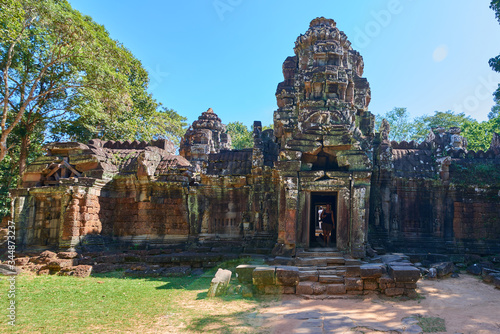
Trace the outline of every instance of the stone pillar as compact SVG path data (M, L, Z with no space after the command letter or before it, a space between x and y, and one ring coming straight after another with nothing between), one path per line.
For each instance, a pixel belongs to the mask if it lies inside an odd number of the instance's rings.
M366 248L369 210L369 201L371 172L354 172L353 175L352 199L351 222L351 233L350 237L351 247L351 254L353 257L360 258L365 256Z

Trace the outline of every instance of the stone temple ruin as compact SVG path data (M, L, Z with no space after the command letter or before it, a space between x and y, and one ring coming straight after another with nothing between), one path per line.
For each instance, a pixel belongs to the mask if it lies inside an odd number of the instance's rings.
M500 168L500 137L495 135L489 151L470 152L458 128L432 130L424 143L388 141L389 125L384 122L379 133L374 133L374 116L368 111L371 95L369 83L363 76L363 59L332 20L318 17L312 21L306 33L297 38L293 55L283 62L283 82L278 84L276 95L278 108L274 113L274 130L263 130L260 122L254 122L253 149L230 150L231 139L219 117L210 109L202 114L185 133L177 156L174 145L165 139L148 142L128 142L92 140L87 144L72 142L51 143L46 146L47 154L39 158L27 168L20 188L11 191L18 244L26 249L120 249L130 247L160 248L178 244L230 248L233 252L258 253L289 256L319 245L316 229L318 207L329 203L333 206L337 224L332 240L339 252L360 259L373 250L492 254L500 251L500 181L495 179L484 179L469 172Z

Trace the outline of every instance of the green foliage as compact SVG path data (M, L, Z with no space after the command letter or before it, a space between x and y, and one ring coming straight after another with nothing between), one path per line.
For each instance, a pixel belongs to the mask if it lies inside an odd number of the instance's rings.
M247 126L241 122L237 121L228 123L226 127L227 133L231 136L232 144L232 149L238 149L249 148L253 147L253 142L252 133L248 130Z
M405 140L407 141L414 140L418 142L424 141L431 128L441 127L448 129L451 127L458 127L462 129L462 135L468 140L468 149L476 151L481 150L488 150L492 139L493 133L500 133L500 116L493 110L490 114L490 120L483 122L479 122L463 113L455 113L452 111L441 112L437 111L431 116L426 115L412 119L405 108L394 108L393 110L381 116L376 115L376 125L378 129L383 118L387 119L390 125L389 139L397 141Z
M15 185L16 175L8 175L7 170L13 173L21 174L34 155L42 153L38 148L48 134L52 140L63 140L86 141L92 138L123 140L147 140L166 137L178 144L186 126L185 119L174 111L160 106L147 91L149 81L148 74L140 62L122 45L111 38L105 28L72 8L66 0L0 0L0 68L3 74L0 86L0 161L2 165L0 205L5 202L5 187Z
M375 125L378 130L383 119L387 120L390 126L389 140L400 141L407 140L405 141L410 141L414 132L410 118L410 114L408 113L406 108L395 107L394 109L380 116L376 114L376 120Z
M232 142L232 149L237 149L252 148L254 143L253 138L253 124L249 131L248 127L241 122L235 121L236 122L231 122L227 124L226 129L228 134L230 134ZM274 129L274 123L263 127L262 126L262 130Z
M474 121L470 116L466 116L464 113L460 113L456 114L451 110L445 112L435 111L435 115L429 116L425 115L420 117L415 118L413 122L412 121L414 127L412 137L411 135L411 140L421 141L425 139L427 135L432 128L441 127L448 129L451 127L458 127L462 129L465 123Z
M464 123L462 130L462 135L467 139L468 143L468 149L471 150L477 151L481 150L486 151L489 149L492 139L493 133L500 133L500 115L495 118L491 119L487 121L479 122L475 121L475 120Z

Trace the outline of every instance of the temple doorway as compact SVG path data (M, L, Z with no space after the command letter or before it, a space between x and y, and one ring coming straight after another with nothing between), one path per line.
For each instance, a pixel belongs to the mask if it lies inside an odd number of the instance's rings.
M337 229L336 230L338 215L337 200L338 196L337 192L311 192L311 202L309 224L309 248L324 247L325 245L323 238L323 232L321 228L320 211L325 209L328 204L330 204L334 215L335 220L334 229L331 234L329 241L329 247L336 247Z

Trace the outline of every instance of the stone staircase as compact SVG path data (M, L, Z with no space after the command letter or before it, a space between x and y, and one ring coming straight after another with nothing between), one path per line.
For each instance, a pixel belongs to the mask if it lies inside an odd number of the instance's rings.
M299 251L296 255L295 264L299 272L300 281L296 288L296 293L303 295L338 295L347 294L346 284L347 270L349 266L349 272L353 272L353 268L359 269L361 265L361 261L345 255L340 252L335 248L318 248L316 249L310 249L306 251Z
M410 262L403 258L398 262L385 263L381 261L377 263L368 263L341 253L336 249L321 248L298 251L295 258L276 258L267 266L247 265L239 266L236 270L240 284L252 284L255 292L265 294L294 294L318 298L337 298L344 295L384 294L390 296L406 295L412 297L416 296L416 283L420 277L420 273L418 269L412 266Z

